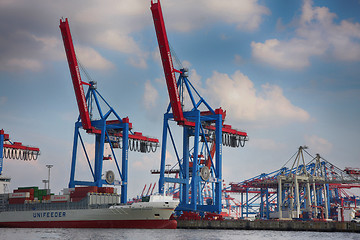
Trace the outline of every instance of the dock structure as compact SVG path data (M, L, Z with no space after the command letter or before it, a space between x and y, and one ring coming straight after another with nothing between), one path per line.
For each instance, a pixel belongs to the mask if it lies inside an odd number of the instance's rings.
M269 174L264 173L252 178L239 183L230 183L230 187L226 190L228 194L240 194L240 202L237 207L240 213L238 218L279 219L307 219L322 220L349 221L355 216L348 217L349 214L354 215L359 205L360 200L359 196L352 195L346 192L346 189L356 188L360 188L360 180L359 176L342 170L323 158L318 154L314 157L306 151L307 147L301 145L298 150L292 157L296 156L291 167L283 167ZM306 163L304 157L304 153L312 157L311 161Z
M250 230L264 230L287 231L306 231L329 232L351 232L360 233L360 223L350 222L328 221L303 221L281 220L257 220L253 221L245 220L224 220L220 221L198 220L178 220L177 228L182 229L215 229Z

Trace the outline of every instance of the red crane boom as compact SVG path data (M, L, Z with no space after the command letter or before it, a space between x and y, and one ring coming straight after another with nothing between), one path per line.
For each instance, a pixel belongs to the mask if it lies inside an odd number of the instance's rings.
M159 2L155 3L151 2L151 9L153 17L157 38L163 66L167 86L171 105L174 117L174 118L179 124L183 124L185 121L181 104L178 90L174 71L179 72L179 71L174 69L169 45L166 32L164 20L163 19L161 7Z
M83 87L83 84L89 85L88 83L82 82L78 65L74 48L72 39L68 22L67 18L64 20L60 20L60 27L61 31L67 58L70 71L74 88L76 98L79 110L81 120L82 124L84 130L90 131L95 128L91 126L91 122L88 107L87 105Z

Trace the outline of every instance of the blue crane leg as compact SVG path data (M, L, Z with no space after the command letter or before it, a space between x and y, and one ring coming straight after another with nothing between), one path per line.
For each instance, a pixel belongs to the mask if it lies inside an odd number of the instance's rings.
M183 173L181 176L181 178L185 179L185 184L182 184L182 188L181 186L182 192L182 196L181 203L184 204L188 204L189 202L189 183L190 179L189 172L189 157L190 159L189 152L189 131L187 127L184 127L183 130Z
M215 184L215 205L217 209L217 212L221 212L221 205L222 185L222 115L218 113L216 121L216 132L215 130L216 138L216 150L215 157L216 155L215 171L215 175L217 179L217 180Z
M76 122L75 125L74 137L73 146L72 159L70 175L69 188L74 188L75 186L75 179L74 181L75 176L76 162L77 149L79 133L79 127L81 126L81 122Z
M165 171L166 153L167 138L168 124L168 114L164 114L163 134L162 139L161 158L160 169L159 186L159 193L162 194L164 193L165 179Z
M200 194L199 183L200 179L198 175L198 157L199 153L198 151L199 147L199 143L200 123L200 111L196 110L195 111L194 111L196 115L195 118L194 141L193 160L192 174L191 189L191 205L195 211L197 210L198 196Z
M4 135L2 134L0 134L0 175L2 174L3 166L3 149Z
M102 182L103 184L102 177L102 171L103 161L104 149L106 130L106 124L103 120L101 134L97 134L95 140L96 138L95 147L95 185L98 187L102 187Z
M128 143L129 139L128 135L129 131L129 123L124 123L123 132L123 139L122 158L122 174L121 191L121 203L126 203L127 201L127 197L128 177Z

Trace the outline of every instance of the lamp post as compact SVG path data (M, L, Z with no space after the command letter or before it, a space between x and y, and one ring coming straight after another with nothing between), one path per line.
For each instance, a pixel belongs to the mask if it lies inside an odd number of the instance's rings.
M47 189L47 186L48 180L42 180L42 181L44 184L44 189Z
M48 164L50 165L46 165L46 166L48 169L48 180L47 181L49 191L50 189L50 169L54 166L52 165Z

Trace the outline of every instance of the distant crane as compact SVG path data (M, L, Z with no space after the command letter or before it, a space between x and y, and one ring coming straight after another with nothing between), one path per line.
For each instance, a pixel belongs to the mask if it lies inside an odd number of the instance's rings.
M3 160L4 158L9 159L18 159L26 161L35 160L37 160L38 156L39 156L40 152L39 148L21 145L23 144L20 142L12 142L9 137L9 134L5 134L4 130L2 128L0 131L0 175L2 175L3 167Z
M104 184L112 185L117 184L121 185L121 202L126 204L127 200L128 172L128 150L136 151L145 153L151 151L155 152L159 144L158 139L144 136L139 132L132 132L132 123L130 123L129 118L121 118L116 112L100 94L97 90L95 80L88 83L82 81L69 27L68 20L60 19L60 27L72 80L80 115L75 125L71 171L69 184L69 188L73 188L77 185L92 186L96 186L100 187ZM78 144L79 139L83 148L93 179L88 181L75 180L76 164ZM81 127L86 133L95 135L95 157L94 164L92 165L82 137L80 133ZM115 176L114 172L110 170L105 173L105 179L102 178L103 174L103 161L113 159L114 160L120 180L119 182L115 181ZM104 156L104 144L109 144L112 156ZM122 161L120 166L114 150L118 148L122 150L121 157ZM88 90L85 96L83 85L88 86ZM104 113L101 106L105 106L109 109ZM98 114L97 119L93 121L94 114ZM114 119L110 120L111 116Z
M264 173L238 183L231 183L226 191L229 193L237 193L241 194L241 217L249 217L252 215L257 215L261 218L269 219L272 218L298 218L302 215L308 218L330 218L337 219L337 208L350 207L351 204L356 208L360 201L359 197L344 191L347 189L360 189L360 179L348 172L342 170L319 155L312 156L308 151L306 146L300 146L295 154L288 160L286 164L292 159L295 159L288 167L284 166L270 173ZM304 155L312 157L310 161L306 163Z
M10 139L9 134L5 134L5 132L2 128L0 131L0 194L5 193L8 189L8 184L10 183L11 179L10 177L3 176L3 160L6 159L14 159L27 161L36 160L40 154L40 152L39 148L33 147L25 146L20 142L12 142Z
M222 178L222 145L234 147L243 146L248 139L247 133L243 131L239 131L224 123L227 112L220 108L214 110L198 92L188 78L188 71L185 67L179 70L174 69L169 45L166 32L160 1L155 2L151 1L151 9L163 67L170 101L170 103L164 116L159 184L159 192L163 194L164 190L165 182L176 183L180 184L180 204L176 210L180 211L217 212L221 212ZM172 173L175 166L171 169L165 170L166 163L167 143L168 137L171 140L177 160L178 174L179 178L165 177L165 173ZM176 146L170 124L172 121L183 127L182 157L180 150ZM184 111L184 106L185 102L190 102L190 111ZM204 191L208 186L211 190L211 198L203 197L209 195ZM177 81L175 77L175 72L180 75Z

